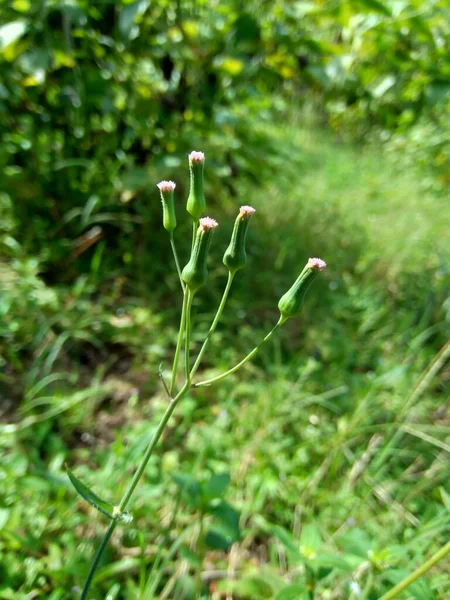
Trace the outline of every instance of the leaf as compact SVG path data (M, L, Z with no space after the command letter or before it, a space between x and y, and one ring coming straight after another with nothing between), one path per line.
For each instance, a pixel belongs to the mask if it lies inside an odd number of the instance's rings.
M26 23L23 21L15 21L0 27L0 51L4 49L11 44L17 41L24 33L26 29Z
M333 569L337 569L348 572L353 570L353 566L344 558L338 555L326 553L322 553L315 556L312 562L314 566Z
M360 529L353 529L339 536L338 543L345 553L352 554L367 559L369 551L372 550L372 541L366 532Z
M220 587L236 594L240 597L251 600L259 600L273 598L273 588L261 577L255 576L245 578L238 581L225 581Z
M428 584L424 579L421 579L408 586L408 595L416 600L434 600L435 596ZM388 580L388 581L394 585L398 584L411 574L409 571L401 569L393 569L385 572L384 575Z
M150 0L138 0L123 7L120 12L118 26L122 36L130 39L134 37L134 31L136 19L143 14L150 4Z
M175 584L174 593L174 597L180 600L194 600L196 597L196 587L195 580L190 576L186 574L181 574L177 579Z
M204 499L208 501L217 498L221 498L224 494L230 482L230 474L226 472L222 473L211 476L211 477L202 487L202 491Z
M75 488L78 493L90 504L95 508L105 515L111 519L114 519L114 506L107 502L103 500L98 496L87 486L83 483L66 467L67 473L72 484Z
M450 512L450 496L443 487L440 487L439 490L440 491L443 504L447 510L448 511Z
M180 473L173 476L173 479L180 489L184 495L189 504L196 507L199 503L199 499L201 496L201 489L199 484L194 477L188 474Z
M302 560L303 558L298 549L298 542L294 538L291 533L282 527L277 525L272 525L269 529L270 534L277 538L283 545L289 553L291 557L297 560Z
M221 501L219 504L209 509L208 512L222 523L227 529L234 539L234 541L238 541L240 538L240 528L239 524L240 520L240 514L235 508L225 501Z
M275 596L275 600L299 600L305 597L306 593L305 587L301 585L297 584L292 584L294 585L289 585L280 592Z
M236 537L235 532L232 528L228 527L228 525L224 523L219 523L219 524L212 526L207 532L205 536L205 542L211 549L216 550L228 550L239 538Z
M314 559L319 549L322 545L322 540L320 532L316 526L312 525L307 525L303 527L300 538L300 550L304 557L311 560Z
M371 89L371 93L372 97L378 99L382 97L386 92L394 86L397 80L393 75L388 75L382 79Z
M392 16L391 11L385 4L378 0L359 0L359 3L366 8L373 11L381 13L387 16Z

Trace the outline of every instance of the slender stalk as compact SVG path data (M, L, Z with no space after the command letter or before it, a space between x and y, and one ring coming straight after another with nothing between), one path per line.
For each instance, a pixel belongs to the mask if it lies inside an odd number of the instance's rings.
M114 519L110 522L109 526L97 551L91 566L80 597L80 600L86 600L88 592L94 576L97 569L102 556L105 549L117 524L117 520Z
M185 291L185 285L182 279L181 274L181 270L177 252L175 244L173 231L171 231L169 235L170 235L170 242L174 258L175 263L180 282L183 292Z
M185 328L186 316L186 311L188 296L188 292L185 288L183 299L182 311L181 315L180 326L178 336L177 344L174 356L174 359L172 368L171 381L169 389L170 396L173 396L174 392L175 385L179 359L184 332Z
M191 311L194 294L191 290L187 290L187 301L185 323L186 321L185 350L185 370L187 385L190 385L190 349L191 327Z
M118 510L119 514L125 511L132 496L142 476L150 458L175 408L179 401L189 390L189 386L187 382L174 399L172 398L162 417L152 438L128 487L118 506ZM113 532L119 520L114 518L111 522L99 547L95 556L81 594L80 600L86 600L88 592L99 563L102 555Z
M450 554L450 541L440 549L435 554L412 573L388 592L382 596L379 600L391 600L396 597L418 579L431 569L435 565L449 554Z
M193 232L192 237L191 252L194 246L197 230L199 226L199 220L194 220L193 223Z
M232 368L218 376L198 383L192 386L195 387L207 386L220 380L237 371L256 355L261 349L271 338L278 328L287 320L281 317L277 323L269 333L265 337L244 359Z
M196 592L196 598L201 598L202 582L202 575L204 556L204 514L205 513L201 512L199 522L199 532L197 540L197 549L198 563L196 571L196 578L195 582Z
M221 316L225 306L228 296L234 278L234 274L229 270L228 280L220 303L213 321L196 360L190 374L191 381L199 367L206 350L208 343L214 332L216 328Z

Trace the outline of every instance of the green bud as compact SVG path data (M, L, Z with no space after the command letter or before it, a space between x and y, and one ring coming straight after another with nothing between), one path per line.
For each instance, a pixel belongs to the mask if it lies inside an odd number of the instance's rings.
M193 151L189 155L190 186L190 190L187 202L187 210L195 221L199 219L205 211L206 205L203 188L203 173L205 158L204 152Z
M283 295L278 304L282 320L284 321L289 318L297 316L301 311L306 293L311 283L320 271L324 270L326 267L326 262L318 258L310 258L307 264L291 288Z
M255 209L249 206L242 206L235 222L230 243L223 257L223 263L233 275L236 271L245 267L247 260L245 245L250 218L254 214Z
M156 185L160 191L163 208L163 225L166 230L171 232L175 229L177 224L175 211L174 204L174 191L176 184L172 181L162 181Z
M209 217L200 218L199 225L189 261L182 271L181 277L191 292L195 292L206 283L208 275L207 264L207 258L213 231L218 225L217 221Z

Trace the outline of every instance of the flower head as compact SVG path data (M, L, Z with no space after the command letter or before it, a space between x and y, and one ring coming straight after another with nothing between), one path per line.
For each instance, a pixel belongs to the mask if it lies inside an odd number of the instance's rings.
M320 271L324 270L327 266L327 263L323 260L319 258L309 258L306 267Z
M205 161L205 155L203 152L199 151L192 151L189 155L189 162L190 164L197 163L204 163Z
M236 218L229 246L225 252L223 259L224 264L232 274L245 267L247 262L246 249L246 238L250 220L252 216L256 211L253 207L246 205L240 207L240 211Z
M256 211L253 207L246 205L240 207L240 215L249 217L253 215Z
M207 282L208 274L207 263L207 259L210 245L214 230L218 225L217 221L209 217L204 217L199 219L199 226L197 230L196 235L189 262L187 263L182 272L181 277L191 293L194 293Z
M177 185L172 181L164 181L158 182L157 186L160 191L160 194L163 207L163 225L166 230L170 232L173 232L177 225L174 203L174 191Z
M187 201L187 209L195 223L204 213L206 206L206 202L204 194L203 183L203 174L205 159L204 153L199 151L192 151L189 155L190 189Z
M157 186L162 193L167 192L174 191L176 187L176 186L175 182L171 181L167 181L163 180L157 184Z
M209 217L204 217L199 219L199 227L204 231L206 231L214 229L218 226L218 222L214 219Z
M318 273L326 268L326 262L319 258L310 258L295 282L289 290L283 295L278 304L282 322L286 321L289 318L297 316L301 311L306 293L311 283L316 277Z

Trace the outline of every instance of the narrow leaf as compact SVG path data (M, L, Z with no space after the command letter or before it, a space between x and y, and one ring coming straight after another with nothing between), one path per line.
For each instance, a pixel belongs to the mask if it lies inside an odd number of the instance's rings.
M114 520L114 507L109 503L103 500L99 497L87 486L78 479L70 470L71 469L66 468L69 478L78 493L91 505L109 518Z

